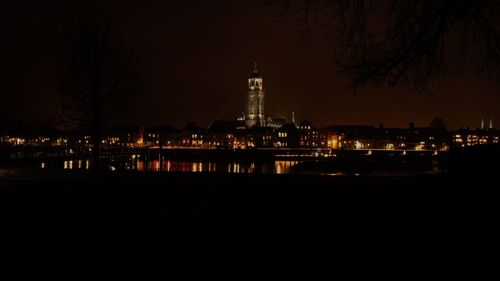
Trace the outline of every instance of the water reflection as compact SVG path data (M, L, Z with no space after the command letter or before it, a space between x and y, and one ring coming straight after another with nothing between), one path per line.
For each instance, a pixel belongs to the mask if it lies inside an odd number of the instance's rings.
M75 169L88 170L90 167L90 160L65 160L67 161L57 162L42 162L38 165L41 169L52 168L58 168L60 169L61 167L66 170L77 170Z
M127 169L139 171L175 172L198 173L225 173L236 174L263 173L286 174L291 172L291 167L298 163L298 161L285 161L263 162L239 162L235 161L227 162L203 161L188 161L164 160L162 167L159 160L145 161L136 157L127 167ZM88 170L90 167L90 160L67 160L59 162L43 162L39 164L40 169L55 168L62 168L66 170Z
M298 161L278 161L265 163L245 162L223 162L201 161L186 161L164 160L162 170L164 172L186 172L197 173L204 172L227 173L235 174L256 173L268 173L285 174L291 172L290 168L294 165L298 163ZM139 171L160 171L160 164L158 160L156 160L145 162L142 160L138 160L135 167L132 168Z

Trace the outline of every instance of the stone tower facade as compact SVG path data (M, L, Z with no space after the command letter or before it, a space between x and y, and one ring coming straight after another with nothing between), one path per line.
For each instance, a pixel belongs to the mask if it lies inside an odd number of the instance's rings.
M246 105L245 120L245 124L248 129L254 126L263 127L266 125L265 122L264 107L265 93L263 89L263 77L259 73L257 69L257 65L255 62L253 71L248 80L248 87Z

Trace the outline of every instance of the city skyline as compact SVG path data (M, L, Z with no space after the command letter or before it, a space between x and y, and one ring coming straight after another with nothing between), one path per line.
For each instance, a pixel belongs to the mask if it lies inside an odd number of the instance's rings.
M231 280L294 279L314 280L344 276L426 276L460 276L496 273L500 248L499 191L500 119L500 1L480 0L168 0L29 0L4 2L0 11L0 203L3 271L18 276L82 275L153 274L176 280L227 279Z
M251 74L249 75L247 89L247 95L242 97L240 103L239 107L244 106L240 113L225 119L199 120L188 119L183 124L178 122L147 124L142 123L124 124L117 123L112 126L117 127L138 126L142 127L171 126L181 128L191 123L206 128L210 127L214 122L221 121L236 121L241 118L246 119L246 127L249 128L253 126L266 127L268 125L264 119L269 120L280 119L288 123L298 124L302 121L314 122L316 121L305 117L297 116L296 112L292 111L287 114L275 116L265 115L263 109L265 106L264 94L266 90L263 85L264 77L258 69L258 63L253 61ZM446 120L439 116L435 116L426 124L417 124L412 120L407 120L406 124L399 126L387 126L383 122L349 123L323 123L317 127L325 127L334 125L349 126L361 126L365 125L375 127L380 126L392 128L406 128L409 126L427 127L434 119L440 119L445 122L444 125L447 125ZM471 126L465 126L461 125L457 127L453 128L446 126L448 130L465 129L491 129L495 128L492 116L487 118L483 116L481 120ZM39 125L43 126L39 129L49 129L51 120L47 119L42 121L47 123L43 124L34 122L14 116L4 115L3 117L11 118L15 121L20 122L21 125L26 125L32 129ZM259 113L253 117L256 121L250 121L248 116L252 110L248 106L258 108ZM255 89L257 96L251 97ZM257 99L259 92L262 97ZM255 100L255 105L249 106ZM56 129L55 127L50 129Z

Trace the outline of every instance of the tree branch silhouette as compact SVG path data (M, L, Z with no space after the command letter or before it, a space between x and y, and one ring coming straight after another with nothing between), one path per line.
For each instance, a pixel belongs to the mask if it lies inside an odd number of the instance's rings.
M500 71L500 2L489 0L266 0L261 3L270 9L272 15L279 18L295 18L303 28L303 40L307 43L311 38L312 31L319 19L323 19L329 31L329 35L333 35L334 58L342 73L347 78L351 87L355 89L369 84L410 87L425 92L431 82L462 71L467 65L475 64L479 74L497 78Z
M103 137L103 131L134 97L143 91L143 83L139 71L139 60L133 49L126 47L113 36L109 24L105 25L100 24L95 20L86 19L65 29L61 36L61 55L57 61L58 73L54 85L60 96L60 104L57 115L60 122L71 128L87 131L90 135L92 147L92 157L93 167L98 168L100 155L100 147Z

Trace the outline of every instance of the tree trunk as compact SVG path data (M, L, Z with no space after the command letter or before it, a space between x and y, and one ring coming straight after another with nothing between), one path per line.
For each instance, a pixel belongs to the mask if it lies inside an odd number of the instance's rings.
M99 96L95 90L92 94L93 111L92 134L91 138L93 147L92 148L92 162L93 170L96 171L101 169L100 160L100 145L102 140L102 136L101 131L102 133L101 110L101 106Z
M102 139L101 134L97 131L95 131L91 137L92 139L92 147L91 160L92 168L95 172L96 171L101 169L100 164L100 146Z

